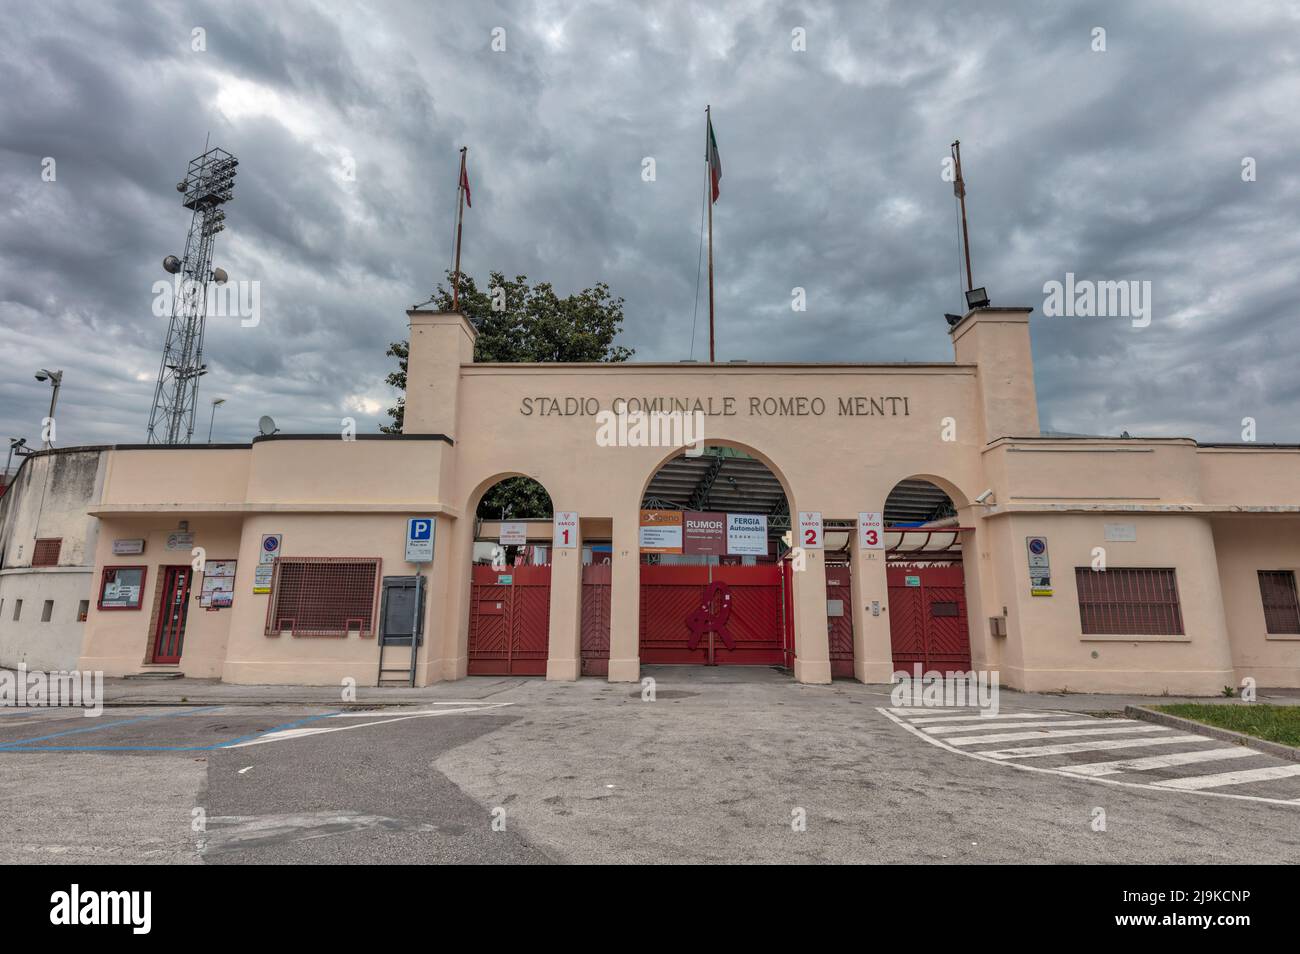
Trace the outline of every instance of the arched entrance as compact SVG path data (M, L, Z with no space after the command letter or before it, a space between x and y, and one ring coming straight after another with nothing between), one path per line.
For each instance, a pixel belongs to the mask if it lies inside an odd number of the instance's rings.
M699 455L678 454L663 463L648 481L641 502L639 544L640 574L639 651L642 664L791 666L794 643L786 625L790 596L781 557L789 545L782 539L790 530L789 499L782 481L764 460L745 446L719 443L705 446Z
M550 496L539 482L517 474L494 481L484 491L475 509L475 528L471 566L467 670L469 675L545 675L548 660L551 572L552 506Z
M913 672L918 664L924 672L967 672L972 667L962 543L970 528L960 528L956 505L950 492L929 478L913 477L898 482L887 498L884 512L890 635L894 671Z

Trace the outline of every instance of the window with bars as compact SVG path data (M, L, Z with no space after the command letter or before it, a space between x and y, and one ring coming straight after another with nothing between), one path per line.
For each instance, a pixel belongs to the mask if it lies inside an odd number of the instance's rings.
M61 550L61 538L44 538L35 540L32 558L32 567L47 566L57 566Z
M335 557L293 558L281 557L276 559L265 631L266 636L276 636L283 632L302 637L346 637L351 632L370 638L375 632L374 616L378 600L381 561L377 558L345 558Z
M1300 598L1298 598L1295 572L1290 570L1261 571L1258 575L1267 633L1272 634L1300 634Z
M1082 631L1083 635L1183 635L1184 631L1175 570L1171 568L1110 568L1099 572L1088 567L1075 567Z

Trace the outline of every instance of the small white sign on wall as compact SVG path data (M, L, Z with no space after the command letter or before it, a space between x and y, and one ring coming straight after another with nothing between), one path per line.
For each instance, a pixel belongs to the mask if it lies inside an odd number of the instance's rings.
M859 512L859 548L864 549L884 549L884 524L882 512Z
M578 512L555 512L554 519L553 546L557 548L572 548L577 546L578 532Z
M499 533L499 545L523 545L527 543L527 524L522 522L501 522Z
M1136 525L1132 523L1105 523L1104 528L1104 542L1137 542Z
M798 512L799 535L799 545L805 549L824 549L823 532L823 521L821 512L802 512Z

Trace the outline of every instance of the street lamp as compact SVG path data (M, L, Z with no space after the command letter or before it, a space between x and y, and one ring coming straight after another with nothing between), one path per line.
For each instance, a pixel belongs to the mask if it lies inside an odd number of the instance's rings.
M222 398L212 399L212 406L209 431L207 443L211 444L212 442L213 426L217 407L225 403L226 399Z
M8 488L10 479L10 469L12 458L16 452L22 455L26 442L26 438L9 438L9 448L5 471L4 470L5 488L6 493Z
M54 420L55 410L63 375L63 370L41 369L35 376L36 380L44 382L48 380L52 387L52 394L48 416L48 423L43 429L48 435L50 425ZM51 449L52 443L47 437L44 442L45 449Z

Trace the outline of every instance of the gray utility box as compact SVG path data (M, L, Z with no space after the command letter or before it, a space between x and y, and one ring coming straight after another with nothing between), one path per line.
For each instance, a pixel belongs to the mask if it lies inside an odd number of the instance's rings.
M427 580L422 576L385 576L382 580L382 590L380 636L383 643L389 645L410 645L413 625L416 629L417 645L422 644L426 603ZM418 601L418 614L415 609Z

